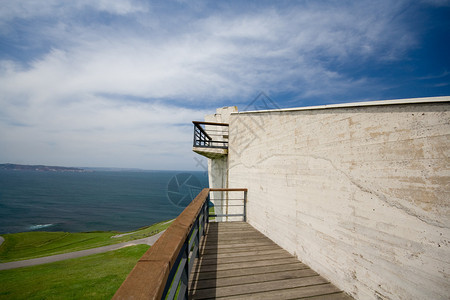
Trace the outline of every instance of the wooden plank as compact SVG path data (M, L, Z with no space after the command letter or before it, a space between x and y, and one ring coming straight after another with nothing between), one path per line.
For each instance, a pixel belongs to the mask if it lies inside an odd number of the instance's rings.
M239 231L256 231L249 225L238 225L228 226L224 227L219 225L220 226L217 226L213 225L218 223L208 223L214 227L211 227L208 229L212 231L210 232L220 232Z
M293 257L289 258L286 258L274 260L264 260L249 262L245 262L237 264L228 264L212 265L208 265L204 266L200 264L199 272L206 272L226 270L246 268L256 267L263 266L269 266L285 264L292 264L301 263ZM197 269L197 263L194 263L194 269Z
M248 223L241 221L236 221L234 222L209 222L213 227L211 228L231 228L231 227L235 228L239 227L246 228L254 228L249 224Z
M259 246L256 248L253 246L245 246L229 248L214 248L200 249L200 254L203 255L209 255L229 253L238 253L243 252L254 251L254 249L257 249L261 251L264 250L278 250L282 249L278 246L273 244L266 244L268 245L263 245Z
M261 241L252 241L247 243L243 242L237 243L229 243L225 242L223 243L219 243L216 245L210 245L206 244L203 249L217 249L217 248L221 249L239 247L250 247L248 246L255 247L273 245L273 243L269 241L263 240L259 240Z
M217 237L207 238L203 238L201 242L202 245L215 245L219 243L226 243L236 241L245 241L249 240L258 241L264 241L273 243L272 241L262 236L254 235L249 234L247 239L246 240L245 235L239 236L241 235L234 235L234 237L223 237L215 238Z
M259 238L268 238L261 234L252 232L250 231L244 231L241 233L232 232L228 233L208 233L206 237L205 236L205 241L211 241L221 239L225 239L242 238L248 236Z
M213 227L211 228L235 228L239 227L248 228L253 228L251 225L245 222L240 221L236 221L234 222L210 222L209 225L210 223Z
M250 234L246 235L242 235L242 236L238 235L222 236L217 238L215 237L207 237L205 240L205 245L210 245L208 244L214 245L218 243L229 243L227 242L233 243L247 241L259 241L263 240L268 241L266 237L258 235Z
M221 235L242 234L250 234L248 233L255 234L259 234L263 236L265 235L263 235L250 229L242 228L237 229L227 228L229 229L211 230L206 234L213 236Z
M283 249L272 247L267 249L263 249L253 250L255 248L249 247L247 248L240 248L243 249L239 251L235 251L227 253L216 253L218 252L212 253L202 253L200 256L201 259L212 259L230 257L237 257L255 255L257 256L260 255L274 254L283 253L289 255L289 253Z
M245 234L249 233L256 234L263 234L256 232L250 228L221 228L217 230L211 229L209 230L208 235L214 235L233 234Z
M236 231L216 232L209 233L207 237L211 239L223 238L234 237L241 237L249 235L254 236L265 238L267 239L268 238L259 233L252 232L252 231L243 230L241 231Z
M250 224L243 222L211 222L209 223L210 227L210 230L228 230L232 229L233 230L252 229L254 230L254 229Z
M287 279L300 278L315 276L319 276L317 273L310 269L303 269L297 270L282 271L270 273L266 273L250 275L230 277L193 281L193 285L192 288L198 289L202 289L220 287L239 285L251 283L264 282Z
M255 230L249 225L238 225L223 227L213 225L218 223L208 223L213 226L208 229L213 233L216 232L216 233L223 232L221 233L232 231L239 231L237 232L244 231L248 231L255 232Z
M214 227L210 227L209 229L211 232L212 233L216 232L219 233L231 232L250 231L255 232L255 230L249 225L238 225L238 224L231 226L215 226L211 224L218 224L216 223L208 223Z
M202 266L211 265L215 265L224 264L237 263L257 261L264 260L272 260L289 258L293 257L286 253L271 253L269 254L257 255L253 255L233 257L213 258L201 257L199 261L196 263L200 263Z
M302 287L280 290L263 292L249 293L231 296L225 297L215 297L218 299L225 299L229 300L236 299L257 300L290 299L303 299L307 297L331 294L341 292L334 285L327 283L329 284L324 284Z
M252 226L246 222L240 221L236 221L234 222L213 222L210 224L216 224L215 226L225 227L230 226L240 225L247 226Z
M319 276L313 276L311 277L302 278L302 280L298 280L297 278L291 279L280 280L276 280L265 282L252 283L239 285L212 288L208 289L202 289L193 291L191 298L194 299L203 299L232 296L246 294L251 294L263 292L274 291L281 291L288 289L306 286L317 285L327 283L327 282L323 277Z
M233 237L242 237L248 235L256 236L266 238L264 235L250 231L246 230L241 230L243 231L231 231L217 232L213 232L208 235L209 238L212 239Z
M205 247L209 248L217 246L229 245L238 244L262 243L269 244L273 243L273 242L264 238L258 238L250 237L246 239L242 237L239 237L239 238L227 240L218 240L210 242L207 241L204 245Z
M296 264L289 263L284 264L257 267L247 268L243 268L223 270L216 270L208 272L200 272L196 269L191 275L191 280L205 280L209 279L230 277L243 276L276 272L279 272L295 270L310 269L307 265L300 263L294 263Z
M217 232L208 232L205 238L205 240L212 240L219 239L234 238L239 237L237 238L248 236L253 236L267 239L267 237L260 233L248 230L244 230L246 231L237 231Z

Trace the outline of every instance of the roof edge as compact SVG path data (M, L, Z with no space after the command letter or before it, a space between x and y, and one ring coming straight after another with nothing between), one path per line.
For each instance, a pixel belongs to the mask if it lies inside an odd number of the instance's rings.
M414 104L422 104L439 103L450 102L450 96L441 96L437 97L410 98L404 99L385 100L345 103L315 106L311 106L292 108L279 109L261 110L250 111L234 112L230 114L243 114L254 113L277 112L302 111L309 110L319 110L326 109L345 108L360 107L371 106L397 105Z

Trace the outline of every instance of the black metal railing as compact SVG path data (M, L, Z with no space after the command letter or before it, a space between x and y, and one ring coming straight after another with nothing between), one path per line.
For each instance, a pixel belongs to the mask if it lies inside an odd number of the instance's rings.
M205 122L193 121L194 127L194 136L193 147L198 147L217 148L228 149L228 130L229 124L223 123L209 122Z

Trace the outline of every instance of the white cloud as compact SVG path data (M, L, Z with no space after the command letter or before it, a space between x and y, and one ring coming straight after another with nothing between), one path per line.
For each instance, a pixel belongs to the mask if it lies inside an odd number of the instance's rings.
M67 103L36 103L23 107L6 107L9 113L9 120L4 120L0 130L0 135L2 139L1 154L3 160L14 160L14 157L22 157L29 163L43 162L76 165L81 167L85 165L152 168L192 169L194 162L191 158L192 132L191 120L202 118L206 111L175 107L162 104L136 103L132 102L114 101L100 97L86 97L84 99ZM21 122L19 127L16 122Z
M92 10L107 12L112 14L123 15L139 12L146 12L149 10L149 6L145 2L130 0L116 0L112 1L104 0L98 0L94 1L86 0L63 1L57 0L18 0L14 1L4 0L0 0L0 6L3 8L0 11L0 20L7 21L15 18L26 19L37 17L64 17L64 18L84 9L94 9Z
M28 46L50 42L51 50L24 62L5 59L0 61L0 133L4 142L0 148L2 158L8 160L18 157L27 157L40 162L47 158L63 165L65 160L77 164L131 166L144 165L148 168L162 168L165 162L170 169L177 165L187 167L196 162L183 163L189 155L192 129L177 125L202 118L207 108L247 100L259 90L285 91L306 95L328 95L350 89L362 89L369 79L363 78L353 79L331 67L329 61L344 65L347 61L394 60L415 43L414 34L395 17L402 8L401 4L393 5L390 1L356 3L346 7L336 4L313 3L279 9L274 7L262 8L255 11L214 11L202 18L178 12L165 11L165 16L151 9L142 2L125 1L45 1L4 1L5 8L0 14L0 32L10 32L13 20L24 20L46 16L55 16L49 23L31 23L24 27L30 40ZM108 26L98 20L96 26L82 21L78 14L87 10L107 12L126 19Z
M340 85L343 74L335 75L336 71L331 70L322 62L323 58L339 61L372 59L377 60L394 59L415 43L413 35L404 28L392 30L392 18L400 8L390 4L374 5L365 3L349 7L317 5L294 8L288 11L278 11L271 9L235 15L213 15L205 19L191 20L187 29L170 29L162 40L157 33L150 30L147 35L136 34L130 29L94 28L87 26L79 26L75 28L60 28L61 32L55 32L53 27L49 33L66 42L31 64L30 70L18 74L17 80L22 82L25 77L46 92L53 90L48 87L58 79L59 87L56 92L72 93L76 91L120 93L143 97L201 99L229 99L240 95L244 97L263 87L286 89L294 81L298 84L298 89L316 93L326 91L329 86L313 84L316 73L321 78L329 73L331 86Z

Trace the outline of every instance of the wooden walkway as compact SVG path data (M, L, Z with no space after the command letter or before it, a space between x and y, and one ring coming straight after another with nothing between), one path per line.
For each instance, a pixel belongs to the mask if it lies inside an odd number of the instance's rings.
M229 222L227 223L209 223L206 236L202 240L199 259L195 261L189 284L189 299L353 299L322 277L270 240L247 223L241 222Z

